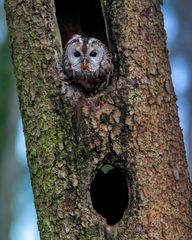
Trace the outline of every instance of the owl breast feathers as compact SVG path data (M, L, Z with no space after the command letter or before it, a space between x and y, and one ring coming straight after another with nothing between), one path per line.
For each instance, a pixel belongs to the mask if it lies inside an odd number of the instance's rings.
M99 40L95 38L87 37L83 37L79 35L75 35L67 42L64 53L64 73L68 81L87 92L97 92L105 87L109 84L110 78L113 72L113 64L112 55L108 48Z

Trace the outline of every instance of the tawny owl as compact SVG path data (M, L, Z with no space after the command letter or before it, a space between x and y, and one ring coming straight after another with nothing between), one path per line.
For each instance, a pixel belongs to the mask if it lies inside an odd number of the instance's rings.
M74 35L67 43L64 52L64 57L63 61L64 65L64 73L68 81L87 92L97 92L105 87L109 84L111 76L113 72L113 60L112 55L108 48L99 40L95 38L89 37L83 37L80 35Z

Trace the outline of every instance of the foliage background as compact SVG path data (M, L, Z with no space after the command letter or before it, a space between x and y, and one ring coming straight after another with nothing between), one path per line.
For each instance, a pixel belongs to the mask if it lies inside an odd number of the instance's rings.
M9 42L8 33L3 6L3 0L0 0L0 240L39 240L39 236L37 228L37 222L27 162L24 135L23 137L22 123L19 111L15 82L11 61L11 55L9 47ZM162 8L164 15L164 20L168 38L167 44L168 46L172 71L172 77L176 94L178 99L177 103L179 108L180 124L183 130L185 146L190 175L192 180L192 105L192 44L192 27L191 29L192 17L191 11L192 7L192 2L189 0L182 1L178 0L166 0Z

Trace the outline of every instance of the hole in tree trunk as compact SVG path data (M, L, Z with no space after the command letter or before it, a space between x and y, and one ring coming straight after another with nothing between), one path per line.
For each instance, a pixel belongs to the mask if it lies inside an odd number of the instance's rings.
M63 0L55 0L56 11L56 15L61 35L63 47L72 36L72 35L76 34L80 34L84 36L88 36L95 37L99 39L107 45L107 38L106 36L104 20L101 7L100 0Z
M94 209L106 219L108 225L114 225L121 220L122 216L123 216L124 212L128 206L128 192L127 179L125 174L123 170L119 168L109 164L104 164L98 171L91 185L91 190L90 188L92 202Z

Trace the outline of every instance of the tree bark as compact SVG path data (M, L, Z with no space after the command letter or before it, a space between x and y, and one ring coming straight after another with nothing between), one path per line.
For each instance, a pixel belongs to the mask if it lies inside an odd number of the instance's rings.
M129 0L101 0L107 32L111 48L116 52L116 71L111 85L103 91L91 97L81 93L77 103L73 96L69 98L61 95L61 80L56 66L58 61L56 51L60 54L62 46L58 31L53 1L22 1L6 0L6 10L12 45L14 66L26 141L28 162L30 170L41 239L135 239L178 239L187 240L192 239L190 195L190 185L188 176L181 130L179 124L175 95L170 77L170 69L166 47L166 40L159 0ZM127 208L122 218L114 225L108 225L105 218L98 214L93 207L90 191L94 180L105 163L119 170L126 179L128 195ZM121 188L121 182L118 177L118 183ZM111 179L116 180L117 174Z

